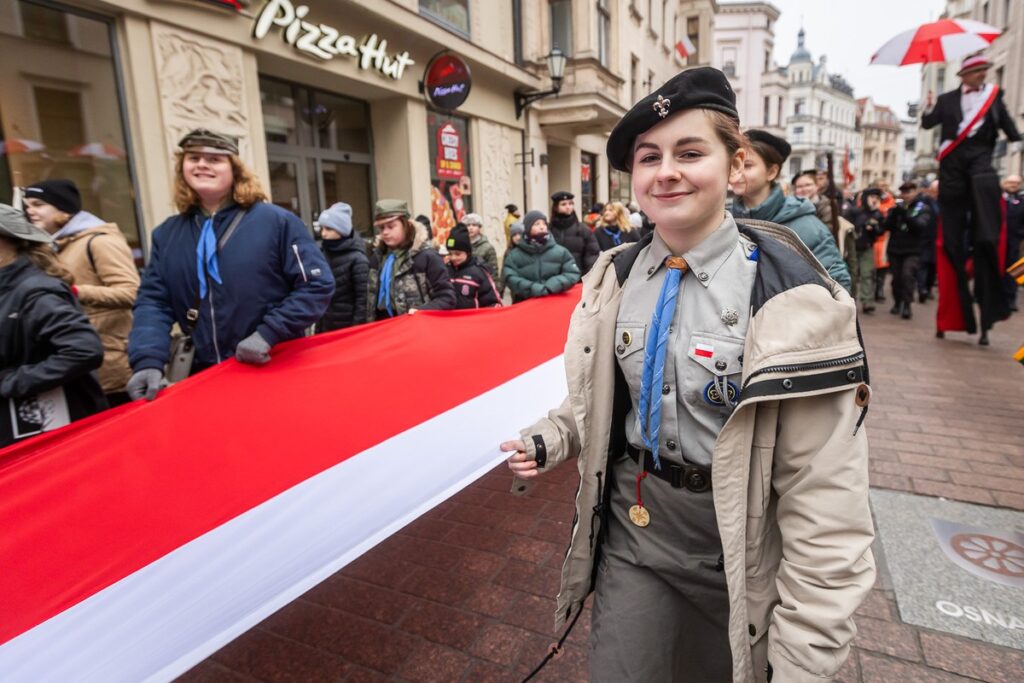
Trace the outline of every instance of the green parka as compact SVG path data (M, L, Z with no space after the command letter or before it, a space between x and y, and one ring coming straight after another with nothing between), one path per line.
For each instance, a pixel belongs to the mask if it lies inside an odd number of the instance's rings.
M571 253L549 236L545 244L537 244L526 239L521 240L506 256L503 275L506 284L511 291L514 302L564 291L580 281L581 274Z

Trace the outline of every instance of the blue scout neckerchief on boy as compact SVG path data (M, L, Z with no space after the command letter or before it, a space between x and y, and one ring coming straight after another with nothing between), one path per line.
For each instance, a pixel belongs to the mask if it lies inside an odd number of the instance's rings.
M387 257L380 272L377 302L377 307L379 310L382 306L387 310L388 316L393 318L394 314L391 303L391 289L392 285L394 264L396 259L396 255L393 251Z

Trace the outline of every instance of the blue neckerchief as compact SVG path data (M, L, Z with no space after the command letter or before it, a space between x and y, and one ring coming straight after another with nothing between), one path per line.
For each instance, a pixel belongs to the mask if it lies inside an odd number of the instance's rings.
M383 306L387 311L390 318L394 316L391 303L391 290L394 264L396 257L395 252L388 255L380 272L377 302L377 308L379 309Z
M614 232L610 231L606 228L602 228L604 232L612 238L614 242L615 246L621 245L621 231L616 231Z
M646 342L638 407L641 435L645 448L651 451L655 468L660 471L659 448L659 439L661 416L661 389L664 379L664 368L669 334L675 312L676 302L681 280L686 268L685 260L677 259L683 263L668 267L654 311Z
M219 272L219 265L217 251L217 242L213 224L213 215L207 217L202 227L196 249L197 272L199 283L199 300L205 299L207 292L207 275L219 284L224 284Z

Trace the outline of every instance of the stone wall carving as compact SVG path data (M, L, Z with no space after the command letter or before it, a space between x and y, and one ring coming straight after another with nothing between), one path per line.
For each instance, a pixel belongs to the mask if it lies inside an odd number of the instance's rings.
M194 128L203 127L239 137L240 156L249 164L253 164L253 153L250 135L250 118L247 106L248 99L243 74L243 55L240 48L206 40L192 33L183 33L169 26L153 22L151 28L155 60L165 133L165 143L172 154L177 148L177 143L183 135Z
M521 205L522 183L519 166L515 165L515 156L520 150L520 135L517 129L480 119L476 122L479 127L480 152L477 163L482 175L474 184L476 188L483 190L474 206L484 219L484 233L495 247L501 257L507 245L503 225L505 215L504 206L509 203L517 204L526 213Z

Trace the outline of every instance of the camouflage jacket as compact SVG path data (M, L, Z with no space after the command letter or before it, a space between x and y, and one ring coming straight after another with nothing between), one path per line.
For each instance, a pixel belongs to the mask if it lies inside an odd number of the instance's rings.
M446 266L441 256L426 243L424 235L418 234L410 248L397 250L393 270L390 297L391 309L394 316L403 315L411 309L434 310L454 309L456 301L455 293L450 281ZM368 320L387 319L389 315L384 304L378 308L377 302L379 289L380 271L390 251L381 244L374 253L369 274L367 305L368 309Z

